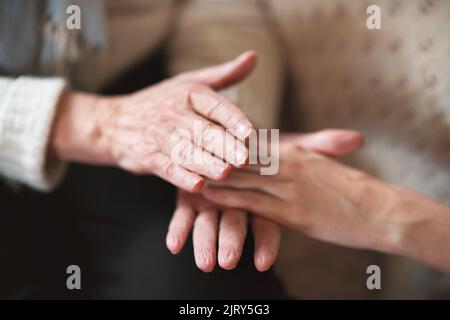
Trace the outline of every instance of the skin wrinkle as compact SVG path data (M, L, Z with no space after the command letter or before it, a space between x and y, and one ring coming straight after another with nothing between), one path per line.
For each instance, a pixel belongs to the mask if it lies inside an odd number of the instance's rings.
M209 118L214 118L213 116L215 111L224 103L222 101L218 101L211 109L206 112L206 114L208 117Z
M193 236L195 259L198 267L206 272L210 272L214 266L215 262L215 247L217 238L216 234L218 227L218 214L216 210L212 209L200 212L194 224ZM203 229L210 232L199 232Z
M202 121L200 116L194 116L189 119L189 117L182 117L179 123L183 123L184 127L187 127L194 141L197 145L206 149L209 153L234 165L239 167L243 164L237 162L233 156L235 151L246 154L246 148L244 144L230 135L228 132L222 132L221 127L211 122ZM221 140L215 145L224 147L212 149L211 140L208 135L214 132L220 133ZM198 123L202 122L202 131L194 130L191 126L191 124L196 121ZM231 145L227 141L234 141ZM241 158L245 159L249 156L243 157ZM200 140L203 144L198 143ZM197 135L201 133L201 136ZM216 135L212 136L216 138ZM216 152L218 150L221 152Z
M256 268L260 271L264 271L268 270L275 261L277 257L278 253L278 248L280 244L281 239L281 235L279 226L275 225L269 223L265 220L253 215L251 223L254 229L255 239L255 245L254 261Z
M231 123L232 121L231 121L235 116L234 114L230 112L227 116L225 122L227 123ZM235 123L231 126L236 130L236 126L237 126L240 120L236 120L238 121L233 121Z
M245 239L247 228L247 215L245 212L238 210L227 210L222 215L219 230L219 265L226 270L230 270L236 267L237 264L242 253L243 244Z

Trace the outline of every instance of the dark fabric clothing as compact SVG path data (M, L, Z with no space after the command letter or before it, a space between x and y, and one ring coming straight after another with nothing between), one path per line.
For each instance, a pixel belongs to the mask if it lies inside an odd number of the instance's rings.
M156 177L134 176L115 169L90 167L76 165L71 168L65 182L55 193L46 195L30 191L14 194L2 190L0 202L1 208L1 233L0 298L75 298L163 299L202 298L282 298L282 289L272 272L258 273L252 265L252 246L246 245L243 259L235 271L224 271L217 268L212 274L205 274L195 268L191 241L181 254L174 256L165 248L165 235L175 200L175 188ZM66 267L73 264L79 265L81 269L82 289L69 291L66 287Z

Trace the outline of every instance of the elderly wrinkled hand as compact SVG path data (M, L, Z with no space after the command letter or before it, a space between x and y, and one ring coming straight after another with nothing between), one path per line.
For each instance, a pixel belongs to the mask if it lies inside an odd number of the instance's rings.
M252 130L251 122L237 106L215 91L233 84L243 79L252 69L256 60L255 52L246 52L235 59L221 65L184 73L129 95L114 97L101 96L70 91L63 95L55 124L50 151L60 158L67 160L96 164L116 165L130 172L141 174L155 174L183 189L190 191L197 191L202 187L205 177L215 180L223 179L231 172L231 166L242 167L247 162L248 150L243 142ZM214 135L213 140L203 135L213 131L220 134ZM203 130L194 131L196 123L201 125ZM192 155L200 155L201 161L195 161ZM175 149L179 151L177 159L173 157Z

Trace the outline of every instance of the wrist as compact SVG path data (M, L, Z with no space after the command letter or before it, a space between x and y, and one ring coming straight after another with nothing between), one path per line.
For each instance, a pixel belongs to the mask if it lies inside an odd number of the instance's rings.
M365 187L360 188L360 192L359 196L364 199L362 207L359 208L367 219L362 227L367 242L363 246L369 249L395 254L402 254L410 226L408 225L413 222L404 210L406 201L404 189L384 182L371 177L365 183Z
M444 205L437 202L411 190L379 181L374 179L370 184L369 193L372 199L366 208L370 222L363 224L367 227L363 232L367 241L363 247L379 251L403 256L420 261L450 273L450 256L448 252L448 243L450 243L450 209Z
M405 255L407 240L411 225L416 218L409 216L405 210L408 203L405 191L403 188L383 183L384 187L382 190L383 195L381 200L384 204L383 207L384 209L380 215L382 219L378 220L381 225L379 227L380 232L379 246L377 249L383 252L400 255Z
M95 164L113 164L114 160L111 156L110 148L109 129L111 127L112 117L114 111L112 98L105 97L97 95L71 91L67 91L62 96L59 102L58 109L53 129L50 149L55 156L63 160L81 162Z
M448 253L448 243L450 243L450 234L448 231L450 228L450 209L444 205L413 191L407 189L399 188L398 212L403 214L396 214L402 218L397 224L401 230L401 235L393 253L411 258L449 272L450 268L450 256Z
M384 196L384 202L390 204L386 206L386 210L382 216L384 217L383 221L384 225L381 229L383 231L380 243L381 245L381 251L413 258L420 259L420 250L422 238L430 237L431 235L426 233L430 226L439 220L436 206L440 205L413 191L397 186L386 184L386 192Z

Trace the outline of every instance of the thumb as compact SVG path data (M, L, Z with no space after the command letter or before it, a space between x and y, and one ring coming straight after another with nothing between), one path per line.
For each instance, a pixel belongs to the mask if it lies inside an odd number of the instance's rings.
M251 71L255 65L256 61L256 52L251 50L241 54L233 60L218 65L184 73L180 75L181 79L199 82L210 87L215 90L218 90L229 86L245 78Z
M282 134L282 141L290 142L294 143L302 148L330 156L339 156L348 154L362 147L364 142L362 134L356 131L351 130L331 129L326 129L318 132L303 134Z

